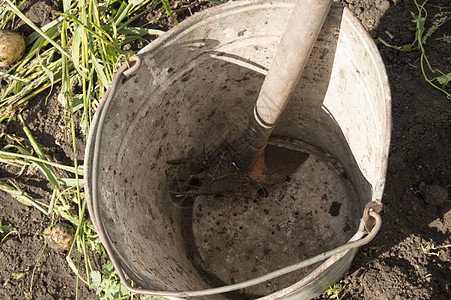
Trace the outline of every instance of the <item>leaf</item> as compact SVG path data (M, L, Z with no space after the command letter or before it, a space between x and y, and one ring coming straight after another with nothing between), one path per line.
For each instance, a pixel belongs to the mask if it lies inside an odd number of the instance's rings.
M110 284L108 291L110 292L115 299L117 298L121 298L121 287L119 282L115 281L111 281Z
M64 12L70 9L71 4L71 0L63 0L63 6Z
M13 273L12 274L12 278L16 280L17 280L25 276L29 273L30 269L30 267L29 265L26 269Z
M120 291L121 297L127 295L131 294L131 293L121 282L120 285Z
M81 25L77 26L74 32L72 40L72 48L71 46L72 54L72 60L75 68L80 76L81 76L85 79L88 80L88 78L85 71L81 69L80 60L80 49L82 42L83 28Z
M443 75L436 78L436 79L443 87L448 85L449 81L451 81L451 73L449 73L444 75Z
M36 166L41 170L52 185L55 188L60 188L56 173L54 171L52 167L46 164L42 163L36 162ZM20 114L19 113L19 117L22 124L23 129L29 141L40 159L46 160L46 158L44 154L38 145L36 141L29 130ZM30 154L27 150L23 148L18 146L13 146L17 149L23 154L27 155L31 155Z
M95 69L99 80L106 89L108 89L109 85L109 82L104 72L104 67L98 63L98 62L93 53L89 53L91 54L91 62L93 65Z
M102 281L102 277L100 272L98 271L92 271L90 275L91 275L91 283L94 288L96 288L100 287Z
M60 24L62 20L61 16L60 18L56 19L45 25L41 27L41 29L46 35L50 36L57 32L57 29ZM34 41L40 37L39 33L38 33L34 31L35 32L33 32L25 38L27 46L28 45L29 45ZM52 29L51 31L49 30Z
M71 258L68 256L66 256L66 262L67 262L69 266L72 270L78 277L81 280L86 284L88 284L87 281L80 276L79 270L75 265Z
M144 2L144 0L131 0L130 2L135 6L137 6Z
M83 99L83 95L81 94L77 94L73 95L72 112L73 113L74 113L80 109L84 107Z
M382 43L384 46L403 52L409 52L415 49L414 44L415 43L408 44L401 46L395 46L390 44L381 38L378 38L378 41Z
M121 34L128 35L137 35L143 37L141 36L150 35L161 35L165 33L165 31L154 29L145 28L141 27L135 27L127 26L122 29L121 29L119 33Z
M165 9L167 14L172 18L176 25L177 23L178 25L178 22L174 16L173 16L169 1L167 0L161 0L162 3Z
M1 220L0 222L0 232L1 236L8 234L11 230L12 226L11 224L6 225L2 225Z
M117 11L117 12L113 19L114 22L111 23L114 25L116 25L120 23L127 13L128 6L124 1L120 3L122 4L121 5Z
M28 273L25 272L17 272L12 274L13 278L17 280L23 277Z
M77 183L77 179L73 178L59 178L59 181L65 185L67 187L72 187L74 188L78 186L81 187L85 186L84 185L83 179L79 179Z
M105 263L102 267L102 274L103 274L108 277L114 272L115 272L114 267L112 264L113 263L108 262L110 263Z
M14 198L21 203L27 206L33 206L37 205L32 200L26 193L13 187L12 186L5 183L0 183L0 190L1 190L8 193ZM45 213L47 213L46 212L42 207L40 210Z
M58 102L64 107L67 107L67 102L66 98L63 93L59 93L57 97Z
M418 22L418 25L419 31L417 32L418 36L419 41L422 36L425 30L425 22L426 18L422 17L424 18L420 18Z

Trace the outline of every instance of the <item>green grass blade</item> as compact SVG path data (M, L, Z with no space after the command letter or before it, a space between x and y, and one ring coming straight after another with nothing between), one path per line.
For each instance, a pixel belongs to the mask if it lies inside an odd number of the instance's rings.
M384 46L403 52L409 52L415 49L414 43L408 44L401 46L395 46L390 44L381 38L379 36L378 41L381 42Z
M12 18L14 14L12 13L10 13L8 17L5 18L3 22L0 26L0 29L4 29L4 28L11 18ZM7 12L7 10L6 9L1 12L0 19L2 19ZM21 8L22 6L27 0L24 0L16 7Z
M117 26L127 15L133 5L133 3L126 4L125 2L122 2L120 7L117 12L113 20L113 27Z
M77 70L78 74L84 78L84 79L88 79L87 78L85 71L81 69L80 60L80 48L82 44L82 37L83 27L81 26L77 26L74 31L72 38L72 48L71 46L72 54L72 61L76 70Z
M51 30L51 29L56 27L56 29L61 22L62 18L61 17L59 18L54 20L41 27L41 31L47 34L47 31ZM29 45L42 36L37 32L32 32L31 34L26 37L25 38L26 44Z
M84 283L88 285L88 282L80 276L79 270L75 265L71 258L68 256L66 256L66 260L69 266L72 270L77 276L77 278L78 278L84 282Z
M20 163L24 161L28 161L34 163L41 163L45 164L70 172L74 174L83 175L83 171L80 167L78 170L76 168L56 163L35 157L31 155L19 153L15 153L3 150L0 150L0 159L8 160L9 161L14 162L18 162ZM7 149L13 147L15 148L19 146L8 145L2 149ZM14 159L19 159L16 161L12 160Z
M177 23L178 25L178 22L174 16L173 15L172 10L170 6L170 4L168 0L161 0L162 3L168 15L172 18L176 25Z
M23 204L28 206L32 206L34 207L46 215L48 215L48 214L47 210L42 207L42 206L38 204L27 194L25 192L3 182L0 182L0 190L1 190L8 193L9 194L18 201Z
M29 79L25 78L21 78L14 75L10 74L0 71L0 77L16 81L20 82L24 84L28 84L30 81Z
M53 89L54 79L54 73L47 68L42 61L41 57L38 54L38 60L41 67L43 69L47 76L50 81L50 90L46 98L45 103L47 103L49 96L50 96Z
M109 81L106 76L104 71L104 67L101 65L99 63L93 53L91 51L91 60L90 60L93 65L99 80L103 87L107 89L109 86Z
M153 29L138 27L131 27L127 26L125 27L119 31L120 34L127 35L136 35L141 37L147 35L161 35L165 33L165 32L161 30Z

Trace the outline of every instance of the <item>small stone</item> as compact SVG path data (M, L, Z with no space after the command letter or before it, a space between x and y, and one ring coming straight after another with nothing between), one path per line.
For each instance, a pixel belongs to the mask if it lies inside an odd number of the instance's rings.
M380 1L378 6L379 10L381 10L383 12L387 11L390 7L390 2L387 0L384 0Z
M358 16L362 14L364 10L364 8L362 7L355 7L354 12L355 15Z
M421 193L423 197L425 202L430 205L441 205L445 204L448 200L448 194L447 190L437 185L426 185L421 188Z
M74 239L75 230L69 223L60 222L55 225L52 229L50 233L47 237L47 241L50 248L57 250L69 250Z
M447 261L449 262L451 258L450 253L451 252L444 249L440 249L442 250L439 250L438 255L441 259L442 261L447 262Z

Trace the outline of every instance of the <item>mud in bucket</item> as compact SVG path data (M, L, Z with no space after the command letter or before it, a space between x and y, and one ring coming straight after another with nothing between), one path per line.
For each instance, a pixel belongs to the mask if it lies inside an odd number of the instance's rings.
M107 95L95 115L86 150L85 179L89 211L95 227L124 285L133 292L163 296L168 299L308 299L323 292L343 275L350 265L357 248L372 239L380 227L379 211L384 186L391 127L389 86L385 70L377 49L369 35L351 13L340 5L333 5L292 98L272 134L269 144L305 153L306 159L299 168L281 183L265 186L250 182L236 187L234 192L193 195L174 195L173 186L181 169L190 172L190 162L222 144L233 141L244 130L293 6L293 1L238 1L203 11L184 21L143 49L120 68ZM132 279L138 287L130 287L125 276Z

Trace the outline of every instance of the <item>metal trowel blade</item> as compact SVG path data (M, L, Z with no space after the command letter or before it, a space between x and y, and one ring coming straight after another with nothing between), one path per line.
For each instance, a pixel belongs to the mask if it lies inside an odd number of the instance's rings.
M254 165L249 175L251 179L257 182L265 184L274 184L286 180L289 175L295 172L297 168L303 164L308 158L309 154L304 152L283 147L275 145L268 144Z

